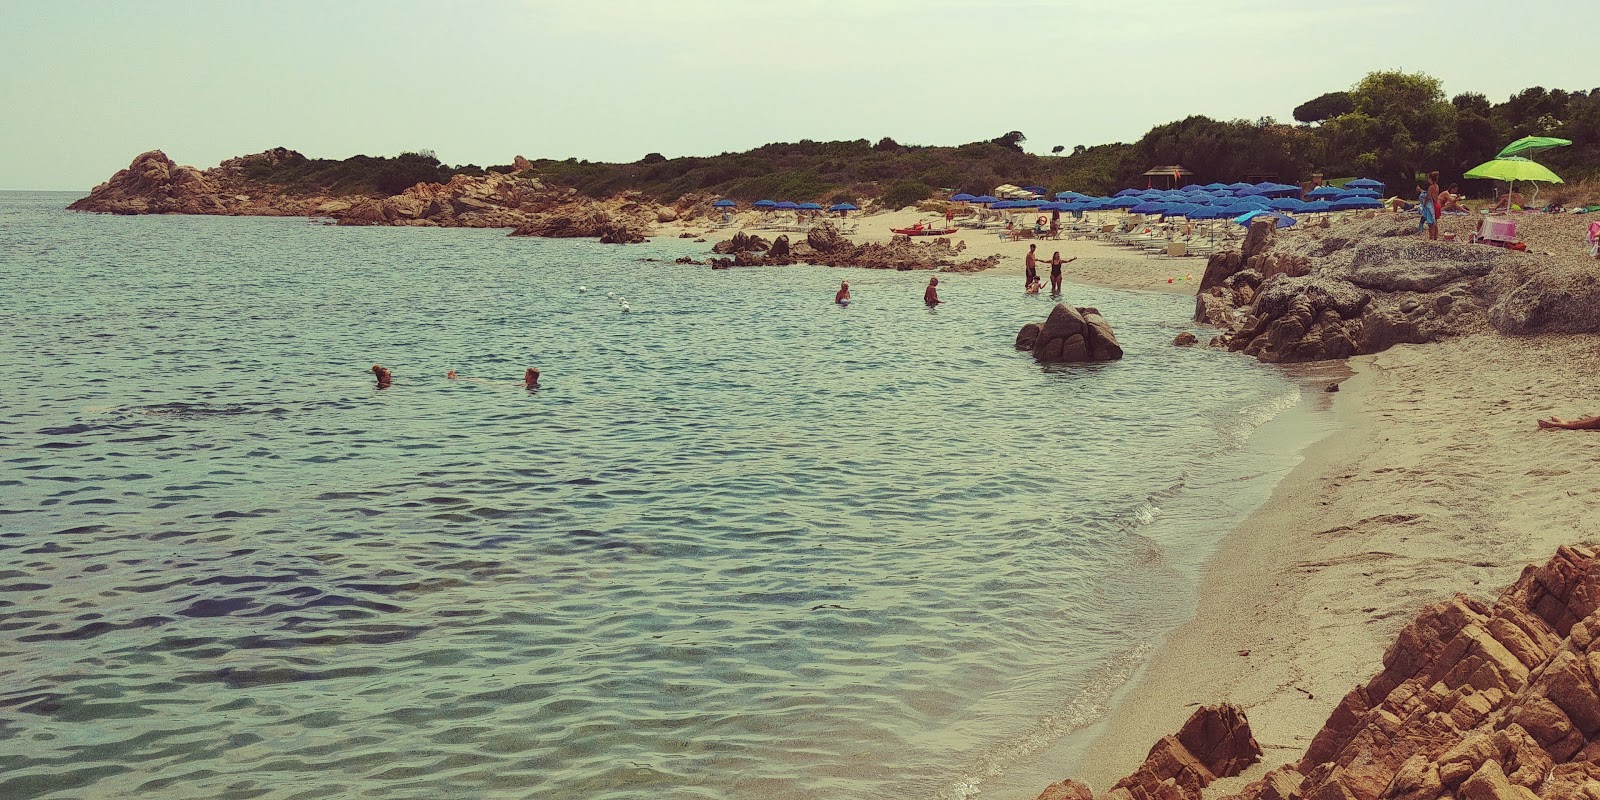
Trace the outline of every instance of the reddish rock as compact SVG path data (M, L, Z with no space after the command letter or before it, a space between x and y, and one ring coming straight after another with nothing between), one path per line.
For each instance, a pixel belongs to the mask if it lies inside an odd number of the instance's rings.
M1191 346L1197 343L1198 340L1195 334L1191 332L1181 332L1173 341L1174 346Z
M1017 349L1031 349L1036 360L1044 363L1067 362L1108 361L1120 359L1124 354L1108 322L1093 308L1075 308L1057 303L1043 324L1029 323L1019 332L1016 342ZM1031 347L1024 347L1025 342L1031 342Z

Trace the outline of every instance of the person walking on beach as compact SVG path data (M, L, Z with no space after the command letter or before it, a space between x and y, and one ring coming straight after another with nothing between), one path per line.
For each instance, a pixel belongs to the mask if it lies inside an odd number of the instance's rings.
M1034 283L1038 280L1036 248L1037 244L1030 244L1028 253L1025 257L1025 287Z
M925 291L924 298L924 302L930 309L942 303L938 296L937 289L938 281L937 277L932 277Z
M1050 233L1052 239L1058 239L1060 228L1060 213L1059 209L1053 209L1051 214L1050 225Z
M390 387L392 383L392 377L390 371L378 364L374 364L371 368L372 373L376 379L376 388L381 389Z
M840 288L836 293L835 300L835 304L846 305L851 301L851 296L848 282L842 281Z

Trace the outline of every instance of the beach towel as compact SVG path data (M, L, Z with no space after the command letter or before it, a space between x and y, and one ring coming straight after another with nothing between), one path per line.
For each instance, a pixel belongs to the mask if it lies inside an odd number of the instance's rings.
M1600 258L1600 222L1592 222L1589 226L1586 241L1588 248L1589 255L1593 258Z

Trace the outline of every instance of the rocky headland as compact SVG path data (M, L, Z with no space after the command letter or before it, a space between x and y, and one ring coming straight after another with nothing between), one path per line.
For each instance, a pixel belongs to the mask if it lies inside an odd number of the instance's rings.
M1463 334L1492 330L1506 335L1600 332L1600 271L1565 241L1555 246L1574 251L1567 255L1515 251L1458 241L1430 241L1417 235L1413 218L1379 213L1374 219L1279 233L1268 220L1252 225L1239 248L1212 254L1198 289L1195 319L1223 329L1211 343L1270 362L1317 361L1380 352L1400 343L1425 343Z
M604 199L587 198L568 188L550 187L535 178L489 171L481 176L456 175L444 183L418 183L394 195L300 192L251 177L253 172L304 156L283 148L231 159L207 170L176 164L159 150L143 153L85 197L67 206L71 210L119 214L188 214L254 216L299 216L329 218L341 225L512 228L512 235L595 238L608 243L642 242L656 224L700 217L709 211L709 198L689 197L669 206L648 201L635 192ZM528 162L519 156L512 166L526 168Z

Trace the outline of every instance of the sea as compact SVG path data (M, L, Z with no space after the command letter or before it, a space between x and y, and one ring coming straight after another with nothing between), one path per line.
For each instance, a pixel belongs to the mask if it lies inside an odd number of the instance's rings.
M1290 375L1233 353L1170 346L1193 312L1191 297L1067 285L1066 301L1102 310L1128 354L1112 364L1042 366L1011 346L1020 325L1045 318L1053 301L1022 294L1020 276L943 274L939 308L921 303L928 275L804 266L715 270L674 260L706 257L710 244L674 239L629 246L505 236L504 230L331 227L296 218L89 215L62 210L78 194L0 192L0 798L678 798L792 800L886 797L973 799L1015 764L1096 722L1162 635L1191 615L1201 565L1298 458L1261 427L1301 404L1307 390ZM831 302L841 279L852 282L853 304ZM374 387L373 363L393 371L392 387ZM536 391L521 386L526 367L543 372Z

